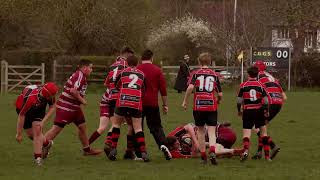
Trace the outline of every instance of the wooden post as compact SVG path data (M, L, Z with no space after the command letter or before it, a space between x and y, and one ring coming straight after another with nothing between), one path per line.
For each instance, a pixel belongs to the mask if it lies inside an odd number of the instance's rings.
M41 63L41 80L42 86L45 82L45 63Z
M53 62L53 64L52 69L53 67L52 71L53 75L52 73L52 81L55 82L56 80L56 67L57 63L55 59Z
M5 61L1 61L1 93L2 95L7 93L8 87L8 63Z

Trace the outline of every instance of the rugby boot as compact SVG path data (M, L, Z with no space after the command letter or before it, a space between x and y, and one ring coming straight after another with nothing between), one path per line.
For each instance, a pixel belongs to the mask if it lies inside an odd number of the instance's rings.
M209 158L210 160L212 165L217 165L218 164L216 160L216 154L214 152L210 152L212 153L209 153Z
M166 159L167 160L173 159L172 158L172 156L169 150L165 145L161 145L160 148L162 152L163 152Z
M271 151L270 155L270 159L273 160L275 157L280 151L280 147L279 147L276 145Z

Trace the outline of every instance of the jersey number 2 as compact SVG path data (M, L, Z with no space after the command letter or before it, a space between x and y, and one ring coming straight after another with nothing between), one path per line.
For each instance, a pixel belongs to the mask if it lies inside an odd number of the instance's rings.
M130 74L129 77L130 80L131 78L131 81L128 85L129 88L133 88L136 89L137 87L136 83L138 80L138 76L135 74Z

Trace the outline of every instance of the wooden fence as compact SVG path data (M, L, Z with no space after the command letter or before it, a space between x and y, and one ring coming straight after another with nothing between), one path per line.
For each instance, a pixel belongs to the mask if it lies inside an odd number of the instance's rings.
M25 87L26 85L37 84L44 84L45 80L45 65L43 62L40 66L32 65L10 65L5 61L1 61L1 94L5 94L9 92L13 91L19 88Z
M64 83L76 69L76 65L66 64L59 64L59 62L55 60L53 63L53 68L52 73L53 81L54 81L60 84ZM102 82L104 81L107 74L107 71L109 67L108 65L94 65L93 67L93 71L90 76L89 81L92 82ZM170 81L174 81L177 74L179 70L180 66L161 66L161 68L164 74ZM236 78L240 75L240 71L239 67L229 67L228 70L230 74L230 80ZM209 68L211 68L217 70L218 72L227 70L225 66L213 66ZM197 66L190 66L190 70L197 68Z
M53 61L52 72L52 78L54 82L60 83L60 84L65 82L76 69L77 67L76 65L64 64L60 64L55 60ZM89 81L92 82L104 82L105 77L107 72L108 66L102 65L94 65L93 70L93 71L90 76Z

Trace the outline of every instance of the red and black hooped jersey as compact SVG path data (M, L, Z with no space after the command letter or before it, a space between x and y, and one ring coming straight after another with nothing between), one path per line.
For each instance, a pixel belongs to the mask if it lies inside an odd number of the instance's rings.
M272 75L267 72L263 71L261 71L260 73L259 71L258 78L259 82L263 85L268 95L269 104L283 104L283 98L282 96L283 90L278 80L273 77Z
M222 92L221 85L220 86L219 76L215 71L208 68L202 68L192 72L190 79L188 84L192 84L195 86L194 101L194 105L193 109L196 111L216 111L218 106L217 101L215 96L215 92L219 93Z
M130 67L125 69L124 69L120 75L118 77L116 81L117 88L119 88L119 97L117 100L116 106L119 107L127 107L139 110L142 110L142 98L143 90L145 87L145 80L144 73L136 68L132 68Z
M127 67L127 63L125 58L121 57L117 57L116 62L112 64L109 68L109 71L106 78L105 83L105 84L109 90L109 96L110 100L114 100L118 99L119 94L118 94L119 92L116 86L115 82L120 73Z
M25 87L21 94L18 97L16 101L16 109L20 110L20 115L24 115L30 110L34 110L45 109L48 103L51 107L55 102L55 100L54 96L51 100L47 100L46 98L40 96L39 94L41 91L42 86L32 85L28 85L30 86Z
M239 89L238 97L243 98L243 109L260 109L262 106L262 101L264 97L267 97L267 94L261 83L254 78L249 78L247 81L241 84L240 85L240 91Z
M184 136L187 132L184 127L186 125L183 125L178 127L168 134L168 136L174 136L178 138L179 141L183 135Z

